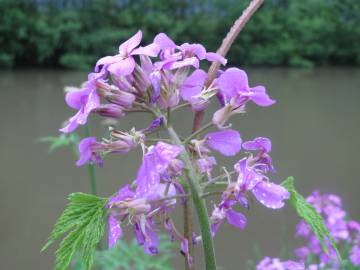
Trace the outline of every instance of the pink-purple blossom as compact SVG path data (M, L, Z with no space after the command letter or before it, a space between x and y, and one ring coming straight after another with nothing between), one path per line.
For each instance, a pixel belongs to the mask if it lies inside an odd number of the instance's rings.
M140 45L142 37L142 32L138 31L137 33L119 46L119 52L117 55L104 57L98 60L95 67L95 72L99 72L104 70L108 71L112 74L118 76L125 76L130 74L134 71L136 63L133 56L138 55L144 55L154 57L158 55L159 49L157 45L153 43L144 47L137 47Z

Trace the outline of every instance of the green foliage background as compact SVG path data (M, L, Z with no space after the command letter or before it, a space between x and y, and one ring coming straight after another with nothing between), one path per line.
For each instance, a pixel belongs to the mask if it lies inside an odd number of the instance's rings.
M190 41L203 43L210 50L216 50L233 21L243 10L250 0L0 0L0 66L57 66L78 69L89 69L99 57L115 53L120 42L126 39L139 29L143 29L145 42L150 42L156 33L164 31L178 42ZM279 65L306 66L335 64L342 65L360 65L360 0L266 0L260 11L254 16L230 51L229 57L234 65Z

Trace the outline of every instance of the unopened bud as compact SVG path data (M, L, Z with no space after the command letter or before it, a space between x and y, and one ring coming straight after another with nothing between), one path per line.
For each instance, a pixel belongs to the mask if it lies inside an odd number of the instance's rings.
M100 115L105 117L116 118L120 118L124 116L125 114L123 107L113 104L105 104L107 105L102 105L95 109L94 112Z

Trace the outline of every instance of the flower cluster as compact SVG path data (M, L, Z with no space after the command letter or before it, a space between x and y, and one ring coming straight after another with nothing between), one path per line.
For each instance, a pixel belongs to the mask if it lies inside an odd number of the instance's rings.
M346 212L343 208L341 199L339 196L332 194L321 194L317 191L315 191L307 198L307 202L309 202L324 219L325 224L334 240L341 249L340 251L345 261L353 266L358 267L360 266L360 223L354 220L350 220ZM324 252L319 241L309 227L303 220L296 226L296 237L303 237L306 241L306 245L297 248L294 252L299 261L299 265L304 265L301 269L305 269L305 264L307 265L306 270L337 269L342 269L335 250L334 250L329 242L327 242L328 254ZM267 267L264 261L270 261L268 257L258 264L258 270L283 269L294 269L290 267L286 268Z
M231 115L245 112L247 102L251 101L257 105L266 107L276 103L267 94L264 86L250 87L245 71L235 68L220 70L214 80L207 82L207 73L200 68L200 61L215 62L225 65L227 61L220 55L209 52L200 44L188 44L177 45L163 33L158 34L150 45L140 46L142 35L140 31L120 45L118 54L101 58L96 64L94 70L79 90L67 92L66 97L67 104L78 111L60 131L67 133L72 132L80 125L85 125L90 114L94 114L113 119L109 138L99 141L94 137L83 138L79 146L80 157L76 165L81 166L88 162L102 165L104 155L111 153L126 153L139 146L143 151L143 158L134 181L120 188L118 192L108 200L109 216L109 246L113 247L122 236L122 227L128 224L132 226L136 239L149 255L157 253L159 223L168 232L172 240L179 240L182 254L191 262L189 251L189 240L180 233L171 217L177 201L183 202L191 196L183 190L191 180L187 172L194 171L198 180L195 184L202 200L212 193L206 192L210 186L215 187L222 181L226 186L226 190L220 190L221 198L209 218L213 237L225 221L234 226L243 229L246 224L246 217L235 209L237 205L248 209L250 203L249 196L253 196L266 207L273 209L280 209L289 197L289 193L285 188L270 181L267 174L275 172L270 155L271 147L271 139L260 137L243 143L239 132L226 125ZM213 115L211 123L183 140L174 133L169 115L182 108L191 107L193 111L201 111L206 109L212 98L218 101L219 107ZM153 114L153 120L148 127L126 131L119 129L117 121L135 111ZM245 155L234 166L234 170L230 172L223 168L224 174L213 177L217 162L215 154L219 153L225 156L237 156L242 149L246 150ZM168 138L153 137L160 129L168 133ZM212 127L216 129L203 135L206 130ZM201 237L194 237L194 243L201 241ZM236 180L232 180L232 175L236 175Z

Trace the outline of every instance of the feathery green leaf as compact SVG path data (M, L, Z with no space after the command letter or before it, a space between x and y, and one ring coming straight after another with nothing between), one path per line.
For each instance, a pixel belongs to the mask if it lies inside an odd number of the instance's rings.
M107 210L105 206L107 199L84 193L73 193L68 196L69 203L55 225L53 230L49 237L48 241L42 249L41 251L43 251L49 247L52 243L65 234L67 234L62 240L56 253L56 270L65 270L69 265L74 255L78 250L82 252L82 259L84 263L85 269L90 270L92 265L97 244L99 243L103 235L104 230L105 218Z
M318 213L312 205L307 202L303 196L298 193L295 189L294 182L294 177L289 177L280 184L289 191L291 195L289 201L290 205L296 210L298 215L308 224L315 235L320 242L323 249L328 254L328 249L326 243L326 238L330 241L331 246L333 247L337 254L340 261L341 257L334 240L330 234L324 223L322 216Z

